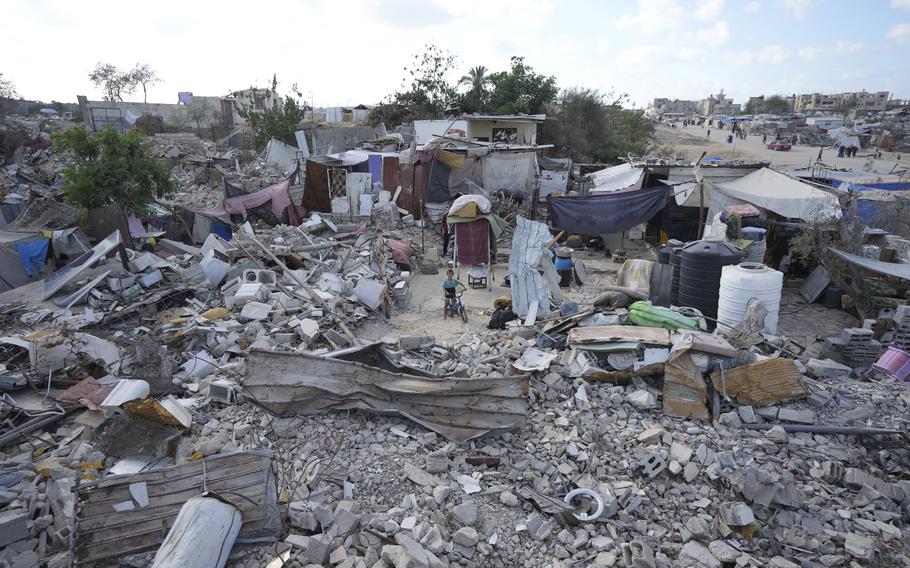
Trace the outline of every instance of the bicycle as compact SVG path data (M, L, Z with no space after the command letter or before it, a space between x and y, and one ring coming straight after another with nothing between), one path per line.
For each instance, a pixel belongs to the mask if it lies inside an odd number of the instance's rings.
M461 300L464 290L460 290L455 293L454 297L450 297L446 296L444 299L444 319L449 317L453 318L459 315L463 322L467 323L468 320L465 306Z

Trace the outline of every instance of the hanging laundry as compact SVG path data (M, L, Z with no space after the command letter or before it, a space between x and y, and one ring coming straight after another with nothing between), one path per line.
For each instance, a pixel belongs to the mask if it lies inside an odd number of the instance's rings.
M15 248L23 265L26 274L30 279L35 272L41 274L43 265L46 261L49 245L49 239L41 239L34 241L28 241L15 243Z

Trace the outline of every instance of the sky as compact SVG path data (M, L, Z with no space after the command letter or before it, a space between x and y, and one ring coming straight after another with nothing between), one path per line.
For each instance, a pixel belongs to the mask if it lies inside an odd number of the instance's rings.
M743 104L752 95L889 90L895 98L910 98L910 0L457 0L291 0L206 2L202 0L140 2L3 0L1 72L27 100L75 102L77 93L100 100L102 92L87 79L90 71L99 60L126 69L141 61L155 68L163 81L149 89L148 102L176 103L179 90L201 95L222 95L254 85L267 86L275 73L282 93L296 83L303 96L318 107L377 103L400 87L408 60L428 42L449 50L458 58L453 81L478 64L494 71L508 69L510 56L522 56L537 72L556 76L560 88L583 87L628 94L639 108L655 97L700 99L721 90ZM142 101L141 90L127 99Z

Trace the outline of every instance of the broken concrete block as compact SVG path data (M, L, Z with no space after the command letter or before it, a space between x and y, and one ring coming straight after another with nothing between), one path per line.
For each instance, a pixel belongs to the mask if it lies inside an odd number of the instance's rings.
M443 449L442 449L429 453L426 457L426 471L430 473L443 473L448 471L449 467L449 460L447 452Z
M29 517L27 509L13 509L0 512L0 548L4 547L10 544L28 537L28 519Z
M525 525L531 537L535 540L545 540L551 533L555 526L555 521L551 521L546 519L540 514L536 512L530 515L525 522Z
M737 409L741 420L743 423L750 424L756 423L757 421L756 415L752 406L744 405L746 406L741 406Z
M696 479L699 473L699 469L697 465L693 462L689 462L683 469L683 475L685 480L690 483Z
M460 522L465 525L472 526L477 522L478 516L477 507L473 500L466 501L456 506L452 509L453 516Z
M828 379L847 378L851 375L852 371L851 367L838 363L830 359L823 359L823 360L812 358L807 362L807 367L812 376L818 379Z
M148 288L159 282L163 281L163 275L160 269L156 269L143 275L138 278L138 283L144 288Z
M743 502L725 502L720 505L718 512L721 519L728 525L732 527L739 527L749 525L755 521L755 517L753 512L750 507Z
M452 540L457 544L467 547L471 547L476 545L479 539L479 535L475 529L470 527L462 527L452 535Z
M395 564L397 568L429 568L429 560L426 552L420 544L412 538L403 532L400 532L395 535L395 540L402 551L398 558L398 563Z
M722 540L714 540L708 546L709 550L713 556L722 563L726 563L735 562L742 554L740 551Z
M656 397L650 392L644 389L640 389L629 394L626 398L627 402L639 410L643 410L655 408L657 404Z
M683 546L680 552L680 558L686 558L695 561L700 568L721 568L722 564L710 551L708 547L701 543L694 541L690 541Z
M250 302L265 302L268 298L268 290L263 284L256 282L245 282L239 286L233 296L233 305L236 307L241 307Z
M770 439L776 442L781 443L786 443L789 437L787 432L785 431L783 427L779 425L775 425L765 432L765 436Z
M668 466L665 460L659 453L651 453L639 462L643 469L643 473L650 478L653 478L664 470Z
M688 464L690 461L694 451L689 447L675 442L671 444L670 451L670 459L677 461L682 465Z
M787 408L781 408L778 414L778 420L813 425L816 420L816 415L815 411L809 409L799 410Z
M298 332L303 340L309 345L312 345L318 338L320 334L320 327L317 321L309 318L300 319L298 326Z
M240 315L241 318L247 321L257 321L267 319L273 307L269 304L260 302L252 301L244 305Z
M516 507L519 505L519 501L518 497L509 491L506 491L501 493L499 497L499 501L503 504L509 507Z

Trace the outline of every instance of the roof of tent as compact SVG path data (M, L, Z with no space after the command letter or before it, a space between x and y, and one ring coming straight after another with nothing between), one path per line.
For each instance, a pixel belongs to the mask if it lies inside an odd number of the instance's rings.
M826 219L836 219L841 217L841 210L836 196L793 178L768 168L763 168L736 180L714 184L715 188L721 193L730 197L753 204L788 218L807 220Z
M611 192L635 186L635 189L640 189L643 180L644 168L635 167L627 163L610 167L590 173L589 175L594 185L591 193L596 193Z

